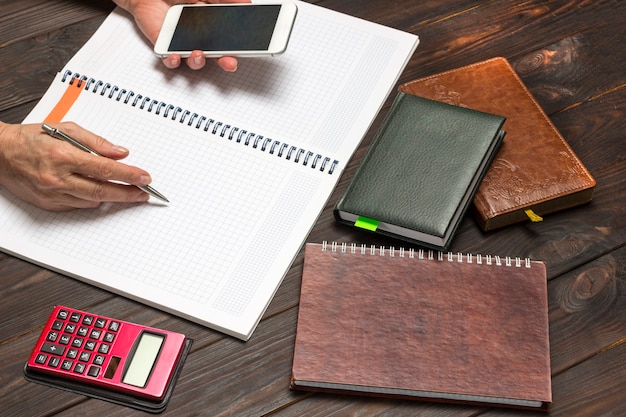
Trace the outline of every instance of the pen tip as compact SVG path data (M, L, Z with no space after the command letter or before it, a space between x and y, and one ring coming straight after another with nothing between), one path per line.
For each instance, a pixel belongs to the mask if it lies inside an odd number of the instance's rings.
M150 193L150 194L155 197L164 202L169 203L170 203L169 199L168 199L163 195L153 190L152 191L154 192Z

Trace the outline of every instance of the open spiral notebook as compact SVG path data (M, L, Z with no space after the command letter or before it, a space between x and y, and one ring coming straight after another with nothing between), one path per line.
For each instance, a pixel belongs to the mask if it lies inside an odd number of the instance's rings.
M211 65L203 71L165 69L127 14L116 9L56 77L44 97L24 122L70 120L132 151L124 162L142 167L152 174L154 186L172 201L167 205L154 200L140 205L103 204L99 209L56 213L44 211L19 201L0 188L0 247L3 251L246 340L250 337L335 186L343 170L380 109L419 42L414 35L297 1L299 11L287 51L280 57L241 59L237 73L226 73Z

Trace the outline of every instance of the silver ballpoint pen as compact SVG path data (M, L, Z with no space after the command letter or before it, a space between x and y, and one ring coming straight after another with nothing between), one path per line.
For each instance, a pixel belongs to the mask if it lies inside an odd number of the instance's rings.
M90 153L97 156L103 156L97 152L86 145L73 138L61 131L46 124L43 124L42 127L43 131L49 135L57 139L63 140L86 152ZM135 186L138 188L152 196L153 196L163 201L168 202L170 201L163 195L150 186L149 185L145 186Z

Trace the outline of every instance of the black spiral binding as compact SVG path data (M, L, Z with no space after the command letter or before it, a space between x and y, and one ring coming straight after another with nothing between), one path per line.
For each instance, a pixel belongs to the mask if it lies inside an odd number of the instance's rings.
M333 242L329 245L327 241L322 241L322 251L340 252L345 253L349 252L353 254L359 253L362 255L373 255L417 259L422 259L443 261L463 263L464 262L470 264L474 263L479 265L483 264L490 265L513 267L520 267L531 268L531 261L529 258L509 257L504 257L504 261L500 256L473 254L467 254L429 250L411 248L406 250L402 247L398 248L372 245L368 246L364 244L358 245L354 243L349 244Z
M61 81L65 83L70 76L69 82L71 86L76 80L80 88L82 83L86 81L85 90L105 96L108 92L108 98L126 104L145 110L156 115L161 115L165 118L169 117L173 120L177 120L182 124L186 122L187 126L194 127L199 130L231 140L253 148L263 152L267 151L272 155L289 160L293 159L296 164L301 162L303 166L310 166L314 170L319 164L319 170L324 173L329 163L327 173L332 175L339 161L334 160L330 164L331 158L273 139L203 116L162 101L138 94L131 90L127 90L114 85L66 70Z

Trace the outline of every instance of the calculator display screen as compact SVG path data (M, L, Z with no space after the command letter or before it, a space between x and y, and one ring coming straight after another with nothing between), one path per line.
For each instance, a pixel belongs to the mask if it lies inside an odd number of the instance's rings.
M158 356L165 337L166 336L147 332L142 332L131 359L127 366L126 371L121 382L138 387L144 387L146 384Z

